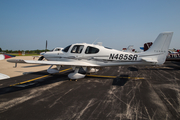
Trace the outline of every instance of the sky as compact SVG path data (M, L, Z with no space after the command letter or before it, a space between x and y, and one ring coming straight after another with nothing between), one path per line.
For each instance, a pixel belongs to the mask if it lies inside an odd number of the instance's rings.
M174 32L172 40L170 46L172 48L180 49L180 0L0 0L0 47L4 50L28 50L45 49L46 39L48 42L48 49L52 49L56 47L65 47L71 44L76 43L85 43L102 42L104 46L120 50L129 46L130 45L134 45L134 48L137 50L141 47L147 42L154 42L159 33L166 31L172 31Z

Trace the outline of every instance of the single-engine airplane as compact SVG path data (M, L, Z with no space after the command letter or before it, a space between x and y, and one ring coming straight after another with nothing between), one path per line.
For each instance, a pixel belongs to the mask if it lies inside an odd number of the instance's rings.
M71 79L78 79L86 77L84 76L86 75L82 74L79 73L79 69L82 68L88 73L95 72L101 67L115 66L128 65L161 65L165 62L167 54L168 54L168 49L172 38L173 32L164 32L159 34L154 43L147 51L139 53L125 52L113 49L108 48L100 45L89 44L85 43L78 43L70 45L63 49L63 50L56 53L52 52L48 52L44 54L44 57L47 61L22 60L20 59L11 59L7 60L8 62L19 63L38 64L42 64L51 65L47 70L47 72L51 74L56 73L58 73L62 65L68 65L72 66L74 72L67 75ZM51 69L52 65L57 65L57 70L55 69Z

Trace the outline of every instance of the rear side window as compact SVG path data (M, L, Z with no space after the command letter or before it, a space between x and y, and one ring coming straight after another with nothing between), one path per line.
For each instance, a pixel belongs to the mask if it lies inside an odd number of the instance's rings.
M71 46L70 44L69 46L68 46L61 51L65 52L69 52L68 51Z
M77 45L73 46L73 47L71 51L71 53L81 53L83 49L84 45Z
M85 54L94 54L99 52L99 48L98 50L97 48L88 46L86 49Z

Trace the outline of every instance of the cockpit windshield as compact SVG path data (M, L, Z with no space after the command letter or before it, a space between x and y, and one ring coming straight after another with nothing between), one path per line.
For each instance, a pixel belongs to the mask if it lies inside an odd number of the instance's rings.
M68 51L71 46L70 44L69 46L68 46L61 51L65 52L69 52Z

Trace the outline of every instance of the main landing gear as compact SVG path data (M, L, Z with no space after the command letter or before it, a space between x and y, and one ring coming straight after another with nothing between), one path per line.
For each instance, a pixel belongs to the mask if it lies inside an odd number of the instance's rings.
M68 76L71 82L72 81L77 81L77 80L85 77L86 75L86 73L91 73L96 72L100 69L95 68L91 68L83 67L75 66L73 67L72 67L74 71L73 73L69 73ZM47 72L51 74L59 73L60 67L61 69L61 65L57 65L57 69L51 69L53 65L52 65L48 68ZM78 72L82 72L82 69L84 71L83 74Z

